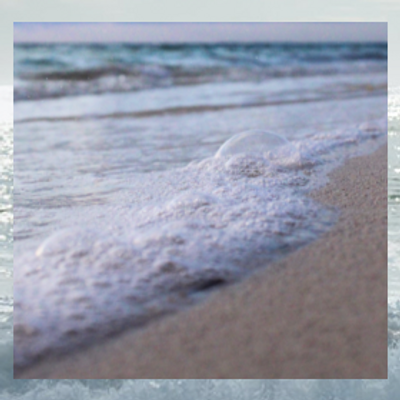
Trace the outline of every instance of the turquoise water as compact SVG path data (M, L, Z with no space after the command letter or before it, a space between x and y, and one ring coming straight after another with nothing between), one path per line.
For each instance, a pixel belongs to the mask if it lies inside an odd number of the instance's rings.
M387 64L387 43L345 43L329 44L325 43L299 44L279 43L233 44L171 44L167 45L117 44L16 44L14 48L15 100L28 100L90 94L126 92L210 83L233 82L260 82L271 79L292 78L311 76L332 76L340 74L354 74L361 75L370 72L386 72Z
M199 400L219 399L242 400L263 400L267 399L284 400L323 400L327 399L340 400L397 400L400 386L398 376L393 375L387 380L264 380L238 379L232 380L226 379L216 380L212 379L184 380L151 380L147 379L137 380L64 380L59 381L45 380L21 380L16 382L11 393L0 392L0 400L8 400L12 399L25 400L37 399L44 400L89 400L95 398L101 400L185 400L189 398Z

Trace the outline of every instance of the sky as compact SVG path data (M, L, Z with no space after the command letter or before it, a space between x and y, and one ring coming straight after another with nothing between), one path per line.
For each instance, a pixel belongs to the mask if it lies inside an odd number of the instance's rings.
M165 0L161 3L157 0L115 0L111 3L107 0L0 0L0 60L2 67L0 71L0 84L12 84L13 22L179 22L295 22L388 22L389 60L389 86L400 85L400 0L337 0L333 2L317 0L279 0L214 0ZM258 28L243 29L243 36L250 35L249 30ZM161 37L166 37L165 29L161 30ZM173 31L167 34L173 36Z
M294 41L298 42L339 41L387 41L387 24L383 22L355 23L346 22L332 23L302 23L271 22L267 23L14 23L14 42L118 42L122 41L135 42L208 42L234 41L249 42Z

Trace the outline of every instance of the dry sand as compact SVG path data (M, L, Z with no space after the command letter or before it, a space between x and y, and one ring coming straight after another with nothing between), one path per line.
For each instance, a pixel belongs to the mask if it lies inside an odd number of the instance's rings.
M339 221L332 230L311 244L293 253L265 270L259 271L246 280L211 296L207 301L178 314L165 318L139 331L130 331L62 358L45 360L24 371L16 371L16 378L83 379L178 378L387 378L387 149L384 145L372 155L353 159L332 173L330 183L312 195L316 200L342 209Z

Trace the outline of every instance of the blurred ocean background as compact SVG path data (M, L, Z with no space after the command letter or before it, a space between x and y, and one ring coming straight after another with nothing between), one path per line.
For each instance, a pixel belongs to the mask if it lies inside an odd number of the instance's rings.
M160 209L160 196L153 187L178 184L178 178L197 178L196 195L177 202L212 203L206 195L198 196L198 191L208 189L206 180L216 180L216 173L208 171L206 178L200 164L214 155L220 146L234 134L251 129L266 129L284 136L304 155L330 168L313 167L311 175L322 185L328 169L338 165L347 157L372 151L385 139L386 125L387 44L350 44L158 45L19 45L15 46L14 60L15 142L15 228L14 239L16 266L21 268L21 283L26 271L35 266L37 249L60 228L67 228L78 221L96 221L95 228L115 225L108 215L114 213L124 220L146 202L157 206L142 218L141 223L147 223ZM8 356L4 357L3 389L0 398L45 399L93 398L118 399L136 397L175 398L191 392L194 397L231 397L240 399L273 396L278 399L320 399L329 394L338 399L373 398L392 399L399 387L398 373L399 361L396 338L399 333L397 295L393 288L390 319L390 379L386 381L343 380L305 381L151 381L64 381L10 381ZM328 214L325 227L305 226L300 235L306 242L335 221ZM5 297L4 336L11 338L11 296ZM69 234L49 243L64 255L69 251L68 242L76 233ZM289 173L284 177L289 183L300 182L309 189L315 187L300 173ZM131 199L136 205L129 215L125 205L115 209L114 203L125 204ZM309 205L303 202L297 212L306 216ZM272 213L276 230L281 228L277 214ZM7 341L2 349L11 355L11 342ZM146 232L145 238L155 240L153 233ZM250 187L246 176L239 183ZM117 222L118 233L127 233ZM8 123L9 139L11 144L12 130ZM10 243L5 253L11 259ZM238 259L249 257L238 252ZM286 235L297 243L298 237ZM393 95L391 91L391 106L394 110ZM29 299L20 295L21 303ZM185 224L185 235L191 232ZM7 229L11 236L11 221ZM268 181L272 190L275 183Z
M397 349L400 336L400 234L400 87L389 89L388 118L388 222L388 305L389 303L388 318L389 329L388 336L389 346Z
M7 388L11 384L12 374L12 358L13 340L12 327L13 295L12 291L13 255L13 212L12 208L13 178L13 148L12 107L12 87L6 87L0 86L0 195L1 193L0 202L0 388Z
M259 83L276 79L305 77L309 76L360 75L386 71L387 63L387 43L289 44L266 44L262 43L248 44L129 44L16 44L14 55L14 70L15 100L34 100L86 94L122 93L160 88L185 87L202 84L213 84L231 82L248 82ZM299 101L299 91L286 91L282 89L271 98L263 99L251 98L254 102L292 100ZM308 93L322 97L328 93L328 89ZM225 103L216 97L211 103L207 97L207 105ZM338 87L337 92L343 92L343 87Z

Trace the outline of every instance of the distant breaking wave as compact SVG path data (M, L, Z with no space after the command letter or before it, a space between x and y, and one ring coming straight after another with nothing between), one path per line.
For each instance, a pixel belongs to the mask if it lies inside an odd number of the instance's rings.
M307 76L383 72L387 70L387 44L316 44L294 45L287 44L205 45L145 45L111 44L73 45L69 44L55 45L27 45L21 44L15 46L15 90L14 97L16 101L72 96L83 94L97 94L115 92L127 92L157 88L219 82L259 81L287 77L303 77Z

